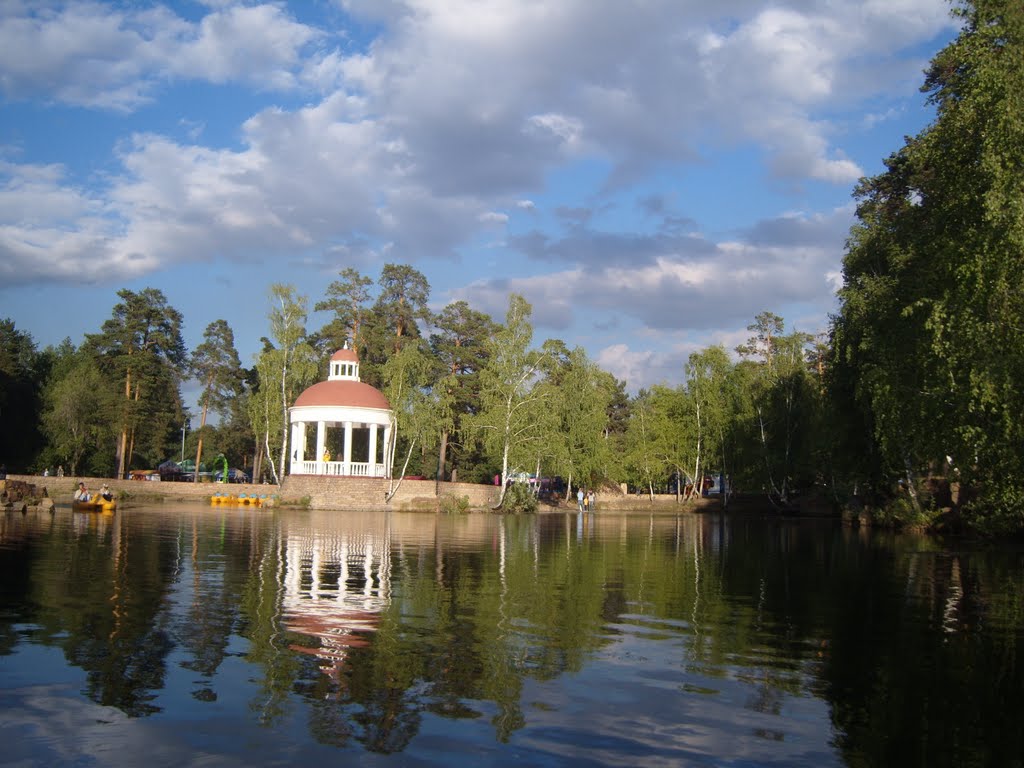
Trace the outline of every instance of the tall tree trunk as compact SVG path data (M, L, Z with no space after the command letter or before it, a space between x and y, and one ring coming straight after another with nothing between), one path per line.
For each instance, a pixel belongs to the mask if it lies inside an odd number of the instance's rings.
M203 446L203 429L206 423L208 410L208 406L204 404L201 415L201 421L199 430L199 434L196 457L195 461L193 482L198 484L199 478L199 471Z
M402 470L397 481L389 484L390 485L388 493L387 493L384 501L389 502L397 492L404 478L416 440L414 437L411 442L405 458Z
M913 507L916 513L921 513L921 505L917 494L915 480L909 453L904 452L904 464L907 489Z
M117 448L117 454L118 475L119 479L125 476L126 468L126 455L128 444L128 430L129 426L127 409L131 399L131 386L132 380L131 371L130 367L126 372L125 387L125 421L123 425Z
M287 385L286 383L288 367L286 360L282 370L281 392L282 396L282 439L280 455L280 476L275 468L274 474L278 479L277 485L280 485L282 481L288 453L288 439L289 435ZM270 452L268 443L267 449L269 461Z
M119 479L125 479L128 468L131 462L131 458L134 452L135 430L133 426L128 433L128 444L125 459L125 469L119 475Z
M449 433L446 430L442 432L439 451L437 471L437 481L440 482L444 480L445 473L444 469L446 461L447 445Z
M504 446L502 459L501 486L498 503L497 502L496 508L500 508L503 503L507 487L508 456L510 448L509 443L509 439L506 437Z
M124 476L125 472L125 454L127 450L127 446L128 436L127 429L126 427L122 430L118 440L117 451L118 477L120 478Z
M259 482L259 478L262 472L262 466L263 456L262 447L258 436L254 438L254 452L253 457L252 480L255 483Z

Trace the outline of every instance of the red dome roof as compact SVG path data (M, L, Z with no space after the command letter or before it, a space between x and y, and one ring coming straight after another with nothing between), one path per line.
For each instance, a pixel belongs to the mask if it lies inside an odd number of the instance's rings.
M346 406L372 408L390 410L390 404L380 391L368 384L352 380L328 380L314 385L305 390L295 401L295 407L310 406ZM338 359L338 355L349 350L341 350L333 355L331 360Z
M347 361L358 362L358 357L355 350L344 348L336 351L331 357L331 361Z

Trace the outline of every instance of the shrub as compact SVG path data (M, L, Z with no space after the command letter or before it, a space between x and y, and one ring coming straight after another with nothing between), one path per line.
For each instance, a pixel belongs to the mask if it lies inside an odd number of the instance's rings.
M529 487L523 483L513 483L506 491L504 499L500 511L512 514L536 513L538 506L538 501Z
M439 505L440 511L446 514L464 514L468 512L470 504L468 496L456 496L452 494L446 494L440 498Z

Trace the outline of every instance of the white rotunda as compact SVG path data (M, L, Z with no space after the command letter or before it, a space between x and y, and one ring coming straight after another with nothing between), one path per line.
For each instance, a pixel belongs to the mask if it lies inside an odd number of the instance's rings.
M391 438L391 411L389 402L379 390L360 381L358 357L354 350L346 348L333 353L329 364L328 379L310 387L300 394L289 411L291 427L291 460L289 474L371 477L389 477L391 468L388 448ZM315 445L310 445L310 428L315 424ZM342 430L339 443L338 429Z

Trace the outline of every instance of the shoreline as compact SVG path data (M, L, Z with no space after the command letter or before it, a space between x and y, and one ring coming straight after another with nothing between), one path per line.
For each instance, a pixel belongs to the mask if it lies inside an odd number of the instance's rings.
M8 474L8 479L30 483L59 505L68 505L80 479L93 491L106 483L128 508L133 503L180 501L207 501L215 494L224 492L274 498L274 507L335 511L404 511L437 512L443 499L452 496L465 496L470 499L470 513L489 512L497 494L494 485L438 483L430 480L403 480L395 497L388 503L382 498L387 481L362 478L317 478L306 476L287 476L283 485L247 483L191 483L126 480L83 476L48 476ZM724 511L731 514L758 514L782 518L805 517L842 519L839 513L826 509L774 508L762 495L735 495L724 510L718 496L678 501L673 493L648 496L602 494L598 496L593 514L603 512L657 514L704 514ZM559 501L541 501L536 514L555 514L578 513L576 502ZM310 483L325 493L310 493Z

